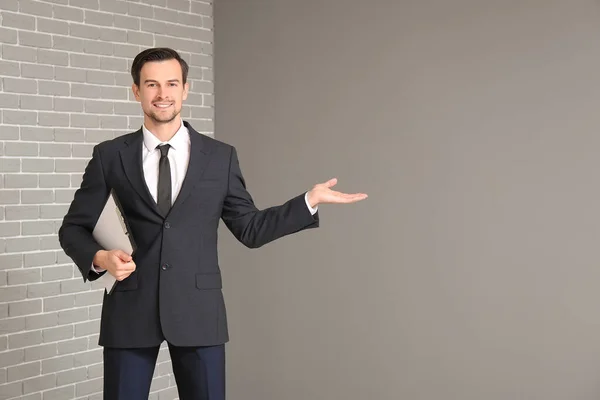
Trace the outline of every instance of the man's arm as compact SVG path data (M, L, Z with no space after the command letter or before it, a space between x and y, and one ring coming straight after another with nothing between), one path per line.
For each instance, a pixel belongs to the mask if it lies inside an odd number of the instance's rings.
M75 263L81 271L84 281L97 279L103 274L95 272L92 268L94 257L98 251L104 249L93 239L92 232L109 194L109 190L106 184L103 170L101 157L98 146L94 146L92 157L85 170L80 188L76 192L74 198L59 230L58 236L61 246L65 252Z
M245 182L241 172L237 155L235 148L232 148L229 166L229 173L228 192L224 202L222 216L223 221L236 238L246 246L252 248L258 248L280 237L294 233L304 229L318 227L319 221L318 213L312 214L309 208L309 198L307 194L303 193L290 200L282 205L260 210L255 206L251 196L246 189Z

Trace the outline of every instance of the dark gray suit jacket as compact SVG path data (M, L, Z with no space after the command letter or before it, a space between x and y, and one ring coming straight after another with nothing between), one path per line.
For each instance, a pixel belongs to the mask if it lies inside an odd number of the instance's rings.
M118 283L111 295L104 294L99 344L104 346L125 348L158 346L164 339L177 346L201 346L221 344L229 340L217 249L217 228L221 218L237 239L249 248L256 248L283 236L318 226L318 214L312 215L304 202L304 193L279 206L258 210L246 188L234 147L198 133L184 120L190 133L191 147L189 165L180 193L166 218L162 217L145 183L142 167L142 130L101 143L94 148L92 158L86 168L83 179L59 231L59 240L66 254L73 259L85 279L93 280L99 277L91 268L93 257L101 247L90 235L112 188L120 201L137 247L134 257L136 269L129 277Z

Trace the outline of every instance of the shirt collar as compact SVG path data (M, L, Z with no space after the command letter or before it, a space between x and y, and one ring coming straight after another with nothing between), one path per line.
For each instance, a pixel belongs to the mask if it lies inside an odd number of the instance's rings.
M162 142L143 125L142 126L144 146L145 146L147 150L151 152L155 150L158 145L162 144L167 143L175 150L181 150L185 145L189 144L189 133L182 120L180 118L180 127L175 134L170 140L166 142Z

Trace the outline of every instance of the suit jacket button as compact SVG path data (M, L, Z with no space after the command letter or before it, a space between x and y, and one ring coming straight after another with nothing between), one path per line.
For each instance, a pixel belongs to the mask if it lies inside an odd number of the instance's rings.
M169 229L171 226L169 222L165 222L164 227L167 229Z
M163 264L161 268L163 269L161 270L166 270L170 268L169 264L165 264L167 263Z

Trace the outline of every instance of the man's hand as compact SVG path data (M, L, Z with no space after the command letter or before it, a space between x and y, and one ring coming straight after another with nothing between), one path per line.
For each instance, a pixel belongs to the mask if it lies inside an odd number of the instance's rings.
M101 250L94 255L93 264L106 270L119 281L121 281L128 277L136 268L131 256L120 250L113 250L109 251Z
M353 203L368 198L367 194L363 193L347 194L331 190L330 188L337 184L337 179L333 178L326 182L314 186L308 193L308 202L312 208L316 207L318 204L329 203Z

